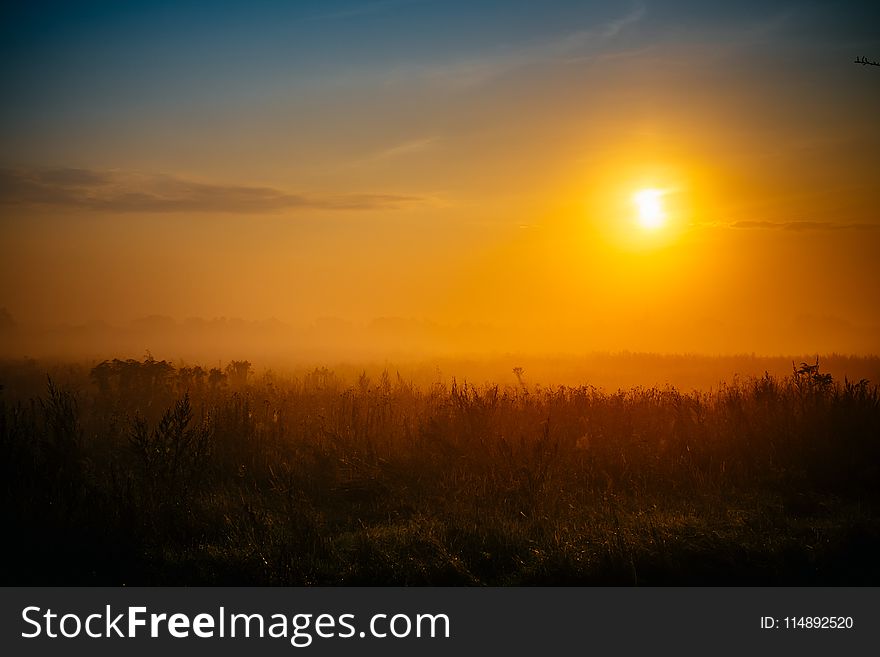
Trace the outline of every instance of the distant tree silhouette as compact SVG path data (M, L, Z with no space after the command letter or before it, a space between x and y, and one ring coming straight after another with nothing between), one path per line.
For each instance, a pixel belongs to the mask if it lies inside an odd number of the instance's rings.
M211 368L208 374L208 384L213 390L226 384L227 376L225 373L218 368Z
M142 362L135 359L103 361L91 369L90 376L97 386L102 397L109 397L113 395L117 398L139 406L150 406L156 403L165 403L172 392L172 384L175 368L169 361L157 360L149 353Z
M241 361L233 360L225 367L225 372L231 385L238 387L242 387L246 385L248 375L251 370L251 364L248 360Z
M192 367L181 367L178 371L178 382L180 387L184 390L194 389L198 390L202 388L207 372L201 367L197 365Z
M117 373L113 363L105 360L94 367L91 371L91 377L97 385L101 394L105 396L111 393L111 380Z

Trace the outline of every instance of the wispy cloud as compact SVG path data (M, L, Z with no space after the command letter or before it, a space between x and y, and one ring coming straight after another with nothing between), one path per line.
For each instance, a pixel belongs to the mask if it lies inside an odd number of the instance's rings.
M427 149L438 140L432 136L427 138L415 139L402 142L379 151L374 154L371 159L378 160L391 159L423 151Z
M587 57L603 55L603 49L629 27L642 20L646 13L644 6L638 5L625 14L613 19L587 28L566 33L538 42L509 48L499 53L477 55L435 66L427 66L398 70L391 73L390 78L408 79L414 76L431 81L464 87L481 84L491 79L520 68L545 62L581 60Z
M763 229L797 231L813 231L880 230L880 224L861 222L850 223L823 221L801 221L781 222L759 221L736 221L729 226L735 229Z
M398 209L428 200L420 197L385 193L367 194L310 195L296 194L270 187L200 182L166 174L150 174L115 171L96 171L85 169L58 168L54 169L0 169L0 205L43 206L117 213L160 213L193 212L254 214L286 210L361 210Z

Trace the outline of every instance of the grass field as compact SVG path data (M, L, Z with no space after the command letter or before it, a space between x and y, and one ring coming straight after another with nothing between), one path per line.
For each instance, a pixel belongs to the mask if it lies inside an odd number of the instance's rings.
M542 387L522 380L513 385L472 385L463 381L417 385L391 371L348 377L320 368L295 375L252 374L249 362L234 361L223 368L178 367L150 358L97 364L45 367L32 361L6 361L0 369L0 430L5 556L3 584L509 585L880 584L880 394L874 382L838 380L812 363L797 364L788 375L738 379L708 391L683 392L670 387L603 390L587 386Z

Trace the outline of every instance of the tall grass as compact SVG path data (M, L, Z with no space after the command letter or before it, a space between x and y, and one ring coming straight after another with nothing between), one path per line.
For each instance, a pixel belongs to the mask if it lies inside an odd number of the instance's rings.
M519 371L515 388L459 382L419 387L387 371L373 380L365 374L348 381L323 368L298 377L252 376L248 361L237 361L224 371L182 368L150 358L68 370L66 387L49 380L39 398L24 399L8 386L0 393L3 499L7 528L3 583L218 584L731 584L877 584L880 580L878 503L880 499L880 392L868 382L836 381L813 365L796 366L789 378L763 377L733 382L710 393L644 387L608 392L589 387L528 387Z

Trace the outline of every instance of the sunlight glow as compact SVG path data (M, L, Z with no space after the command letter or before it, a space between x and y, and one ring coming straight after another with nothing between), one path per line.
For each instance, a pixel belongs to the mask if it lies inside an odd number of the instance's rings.
M638 222L641 227L648 230L655 230L663 226L666 216L662 202L663 191L655 189L641 189L633 196L633 200L637 207L638 213Z

